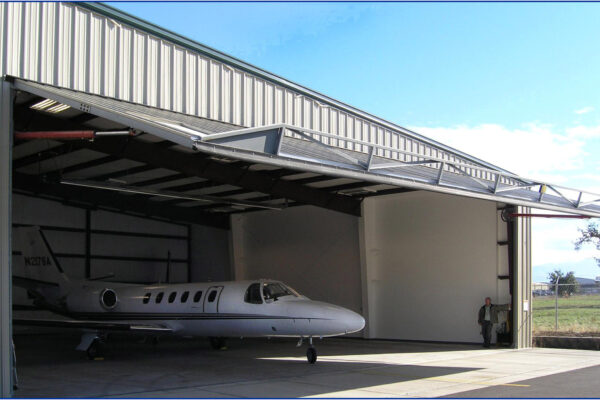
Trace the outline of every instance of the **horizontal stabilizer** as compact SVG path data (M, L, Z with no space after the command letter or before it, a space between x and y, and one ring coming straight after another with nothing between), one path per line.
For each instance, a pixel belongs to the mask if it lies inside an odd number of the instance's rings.
M14 285L27 289L31 289L33 290L46 287L59 287L59 283L40 280L29 278L17 276L13 276L12 281Z

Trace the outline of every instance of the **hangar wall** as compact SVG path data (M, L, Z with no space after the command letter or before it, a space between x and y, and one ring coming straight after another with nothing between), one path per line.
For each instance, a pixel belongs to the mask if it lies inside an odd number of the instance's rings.
M362 336L368 338L467 342L480 342L477 312L486 296L491 296L495 303L508 303L510 299L509 279L499 280L498 276L508 276L508 247L504 244L507 234L506 224L500 219L496 203L421 191L369 198L363 202L363 218L358 218L312 207L296 207L281 211L264 211L232 216L232 237L235 279L273 278L282 280L309 297L341 305L362 313L368 321Z
M90 260L90 276L94 278L114 273L115 277L108 280L128 282L152 282L165 281L167 252L171 251L171 266L169 270L169 282L188 282L187 263L183 262L188 257L187 240L188 226L100 210L93 210L90 214L90 228L97 231L104 230L112 230L141 233L148 236L130 236L103 234L91 234L90 253L95 256L124 257L120 260L96 258ZM192 225L190 238L191 281L230 280L229 231L209 227ZM56 201L14 194L12 220L14 225L42 225L83 230L86 225L86 210L78 207L69 206ZM64 231L48 229L44 232L54 252L65 255L57 257L68 276L77 279L85 279L85 259L74 255L84 255L86 246L85 233ZM23 289L15 288L13 301L17 304L29 304L26 293ZM14 256L13 265L15 275L20 275L20 256ZM13 251L20 251L19 245L13 235ZM149 234L172 236L171 238L150 237ZM164 259L159 261L149 259Z
M235 279L246 279L269 278L283 281L311 299L324 301L339 305L361 313L361 292L360 259L358 243L358 218L344 214L310 206L288 208L282 211L263 211L232 216L233 255L235 262Z
M191 238L192 236L191 259L191 282L221 281L233 280L233 265L230 254L231 250L231 231L206 226L192 225Z
M368 294L364 300L368 323L365 336L371 338L467 342L481 342L477 320L477 312L486 296L491 296L494 303L506 303L510 301L508 280L499 281L497 276L508 272L508 258L499 254L507 251L505 246L498 246L498 215L496 203L428 192L418 192L367 198L363 203L363 218L361 226L361 241L363 257L363 292Z

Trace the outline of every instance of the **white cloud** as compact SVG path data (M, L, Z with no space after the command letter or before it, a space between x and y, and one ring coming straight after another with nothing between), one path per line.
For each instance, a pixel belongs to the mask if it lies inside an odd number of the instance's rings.
M529 124L517 129L510 129L498 124L482 124L477 126L433 127L412 127L415 131L508 170L523 176L536 179L545 179L558 184L567 182L564 172L574 171L582 167L583 159L586 154L584 138L596 131L576 128L571 128L566 135L555 132L551 126L539 124Z
M588 113L594 111L594 107L590 106L587 106L577 110L574 110L574 113L580 115Z
M587 139L600 138L600 126L591 127L587 126L579 125L578 126L567 128L565 131L570 138L581 139Z
M597 251L592 245L586 245L576 252L574 245L575 240L579 237L579 229L583 228L587 225L587 221L582 220L547 219L535 218L532 224L533 231L532 240L532 265L574 263L600 256Z

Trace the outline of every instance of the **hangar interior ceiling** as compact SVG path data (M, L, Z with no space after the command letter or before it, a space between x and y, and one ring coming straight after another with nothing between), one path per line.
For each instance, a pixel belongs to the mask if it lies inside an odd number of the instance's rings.
M229 228L229 214L273 208L286 207L309 204L355 215L360 215L360 197L404 191L394 186L336 177L226 158L207 155L141 131L137 136L115 137L100 137L95 140L56 140L52 139L16 140L13 148L14 191L43 197L58 198L72 204L91 204L100 208L169 220ZM56 113L34 108L46 98L19 90L15 100L14 127L16 132L89 130L100 131L122 131L130 128L125 125L71 107ZM183 196L211 196L211 201L203 201L138 194L122 191L111 191L61 184L61 180L84 180L88 182L107 183L152 191L175 193ZM154 116L168 117L211 132L230 131L239 127L200 118L153 110ZM127 104L133 108L148 108Z
M16 140L13 154L14 188L16 192L32 193L129 213L229 229L229 215L267 209L280 209L302 205L310 205L359 216L361 200L367 197L422 189L586 215L600 215L597 195L522 178L500 169L494 169L466 159L449 159L443 152L427 154L396 149L283 124L249 129L225 123L31 82L15 79L16 94L13 129L17 132L45 134L45 140ZM51 131L87 131L97 135L94 139L54 140ZM114 136L115 132L131 131L132 135Z

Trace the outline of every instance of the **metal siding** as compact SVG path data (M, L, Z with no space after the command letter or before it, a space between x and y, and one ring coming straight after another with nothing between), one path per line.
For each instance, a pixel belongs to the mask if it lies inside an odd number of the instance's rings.
M531 218L516 218L514 226L515 235L514 233L515 247L514 251L515 267L515 280L513 290L517 297L515 303L515 324L516 328L514 333L515 337L514 343L517 348L523 348L532 347L532 322L531 285L532 281L531 276L532 271L531 256ZM532 210L527 207L518 206L517 213L528 213ZM526 310L524 305L527 301L530 309Z
M2 27L1 32L2 48L0 73L105 96L250 127L283 122L383 145L395 145L404 150L418 151L424 155L440 152L439 156L447 157L448 153L415 139L319 101L216 60L211 59L163 39L73 4L65 3L4 3L0 7ZM367 147L346 142L342 140L326 139L330 144L366 153ZM379 149L376 154L413 161L413 157L400 156ZM489 180L488 174L478 174Z

